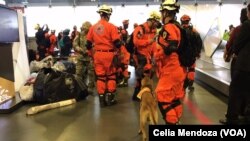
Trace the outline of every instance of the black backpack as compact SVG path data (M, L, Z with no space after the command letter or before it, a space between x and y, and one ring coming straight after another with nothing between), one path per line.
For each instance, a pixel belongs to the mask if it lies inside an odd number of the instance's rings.
M135 46L133 40L133 33L135 32L132 32L128 38L128 39L125 46L127 50L130 54L132 54L136 53ZM142 25L138 25L142 28L143 32L144 34L145 32L145 27Z
M77 77L72 74L64 72L54 71L53 69L47 68L49 69L43 68L38 72L38 76L37 76L33 87L34 89L34 96L33 94L34 101L40 104L44 104L56 102L60 101L74 98L78 101L84 99L88 96L87 86L86 85L81 79Z
M76 65L74 63L67 60L63 60L63 59L57 62L60 62L64 65L66 70L64 72L70 73L71 74L75 74L76 72Z
M199 33L193 31L193 27L191 26L184 28L177 24L181 32L181 40L180 45L177 52L178 52L180 62L182 66L186 67L190 67L194 64L196 60L200 55L201 50L203 46L203 43Z

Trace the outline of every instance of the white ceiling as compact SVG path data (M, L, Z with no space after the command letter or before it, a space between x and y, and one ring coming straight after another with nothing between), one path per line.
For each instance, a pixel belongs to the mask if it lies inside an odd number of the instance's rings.
M156 5L161 3L163 1L161 0L5 0L7 5L18 5L37 6L47 6L51 4L53 6L70 5L68 6L79 5L96 5L105 3L107 4L116 5L120 5L124 3L125 5L148 4L146 3ZM221 2L224 4L237 4L244 3L244 2L248 3L250 0L180 0L178 1L182 4L192 4L196 3L201 4L213 4Z

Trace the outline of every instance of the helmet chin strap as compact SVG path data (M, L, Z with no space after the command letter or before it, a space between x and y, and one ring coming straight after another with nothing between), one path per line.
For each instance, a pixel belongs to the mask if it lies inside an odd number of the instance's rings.
M110 15L104 15L106 16L102 15L101 17L105 19L107 21L111 20L110 19Z
M108 21L110 20L110 15L108 15L104 18Z
M162 23L165 24L169 22L171 20L175 19L175 17L171 17L173 16L166 11L164 11L164 13L162 15Z
M165 24L166 18L167 18L169 14L165 11L164 11L162 15L162 23Z

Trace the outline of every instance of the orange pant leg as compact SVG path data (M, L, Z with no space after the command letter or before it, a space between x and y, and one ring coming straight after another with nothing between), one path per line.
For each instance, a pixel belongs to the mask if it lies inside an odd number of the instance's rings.
M156 89L157 99L159 103L165 103L159 107L160 109L163 108L164 110L168 109L167 111L163 112L162 111L162 115L165 119L166 123L175 124L178 122L182 114L183 110L182 106L180 101L181 101L184 96L184 92L183 85L185 77L185 75L184 71L180 69L176 69L175 72L167 73L165 75L161 75L158 82ZM180 102L179 103L179 104L176 103Z
M115 72L116 70L114 66L112 66L112 62L114 54L111 52L96 52L94 55L94 65L97 78L97 90L98 94L103 94L107 91L111 92L116 90Z
M129 77L128 71L128 67L130 59L130 54L123 45L121 48L122 59L121 57L122 60L121 61L123 65L123 72L122 73L124 77Z

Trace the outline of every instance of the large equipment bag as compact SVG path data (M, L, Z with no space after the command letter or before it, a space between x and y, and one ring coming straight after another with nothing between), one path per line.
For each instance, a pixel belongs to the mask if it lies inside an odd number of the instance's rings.
M35 101L41 104L51 103L60 101L74 98L77 100L85 99L87 97L88 93L86 84L81 81L83 80L76 78L78 77L70 73L65 72L55 71L52 69L46 69L44 68L39 71L36 79L34 85L34 101Z

